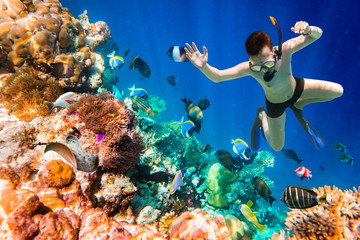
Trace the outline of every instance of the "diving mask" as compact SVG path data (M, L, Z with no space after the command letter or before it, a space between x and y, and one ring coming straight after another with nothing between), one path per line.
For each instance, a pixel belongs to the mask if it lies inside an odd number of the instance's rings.
M254 72L260 72L265 69L266 71L264 72L266 72L270 69L276 66L277 58L276 60L276 55L272 55L268 57L265 60L260 63L254 64L249 61L249 68Z

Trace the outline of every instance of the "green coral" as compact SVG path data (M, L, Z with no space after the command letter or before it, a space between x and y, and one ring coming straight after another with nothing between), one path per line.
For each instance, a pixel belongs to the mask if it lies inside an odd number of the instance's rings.
M208 174L206 183L208 195L207 196L207 202L211 205L217 207L227 207L228 201L226 194L231 191L231 184L237 179L237 175L227 169L219 163L214 163L210 168Z
M101 88L103 88L107 90L108 91L112 92L112 85L116 85L118 82L118 78L113 70L106 69L102 75L103 83L101 86Z

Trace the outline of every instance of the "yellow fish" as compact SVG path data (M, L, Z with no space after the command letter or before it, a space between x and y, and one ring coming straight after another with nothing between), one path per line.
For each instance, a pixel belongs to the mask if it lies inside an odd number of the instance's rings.
M250 199L247 204L242 204L240 205L240 209L241 213L245 216L245 218L255 226L258 227L261 233L262 236L263 232L263 231L266 227L258 222L258 220L250 208L253 204L253 203Z

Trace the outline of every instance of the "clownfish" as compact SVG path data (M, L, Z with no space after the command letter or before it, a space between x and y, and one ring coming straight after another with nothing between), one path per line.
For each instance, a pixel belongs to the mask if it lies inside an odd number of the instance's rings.
M173 61L178 62L185 62L189 61L186 56L186 53L184 47L178 46L171 46L169 50L168 49L167 54Z
M115 51L114 51L106 56L110 58L109 62L109 66L110 64L111 69L117 69L117 70L121 68L124 64L124 60L123 58L119 56L115 56Z

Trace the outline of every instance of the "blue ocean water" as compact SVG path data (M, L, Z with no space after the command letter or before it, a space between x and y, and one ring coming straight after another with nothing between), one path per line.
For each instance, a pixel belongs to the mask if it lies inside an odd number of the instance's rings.
M285 148L294 149L303 161L302 165L312 170L313 179L301 181L293 172L299 165L285 158L281 152L274 152L265 142L263 149L268 150L275 156L275 167L264 172L275 182L272 192L275 198L280 199L283 190L289 185L299 185L311 188L326 185L335 185L343 189L348 189L360 184L359 168L360 144L360 116L358 102L360 82L356 79L360 76L359 60L360 52L359 14L360 4L356 1L311 1L307 0L301 1L249 1L216 1L212 0L182 1L155 1L137 0L127 1L61 0L62 5L69 8L72 14L76 17L86 9L91 22L106 21L112 32L112 39L120 46L120 54L128 47L130 52L124 67L117 72L119 79L118 87L125 90L133 85L147 89L149 94L158 96L166 101L167 110L161 114L159 121L179 120L186 115L183 102L179 99L186 97L197 103L202 97L207 96L211 103L210 108L204 111L204 120L201 132L196 136L203 144L208 143L216 149L225 149L232 151L231 139L241 138L250 143L250 131L255 115L257 107L264 105L264 93L260 86L254 79L247 77L221 83L213 83L190 63L175 63L165 54L171 45L182 45L194 41L199 49L205 45L209 52L209 64L220 69L225 69L248 60L244 45L247 36L253 31L264 30L272 37L275 45L277 44L277 32L269 19L270 15L276 17L282 28L284 41L297 36L290 29L299 20L307 21L311 25L320 27L323 31L322 37L312 44L293 55L292 66L293 76L325 80L340 83L344 88L344 95L330 102L311 104L304 108L305 116L327 142L327 146L319 151L314 147L290 110L287 111ZM145 79L136 71L128 69L130 57L140 55L150 66L152 74L150 79ZM349 149L349 153L355 160L357 165L351 166L339 161L337 157L337 151L332 148L332 143L341 142ZM173 88L164 79L170 75L174 75L178 84Z

